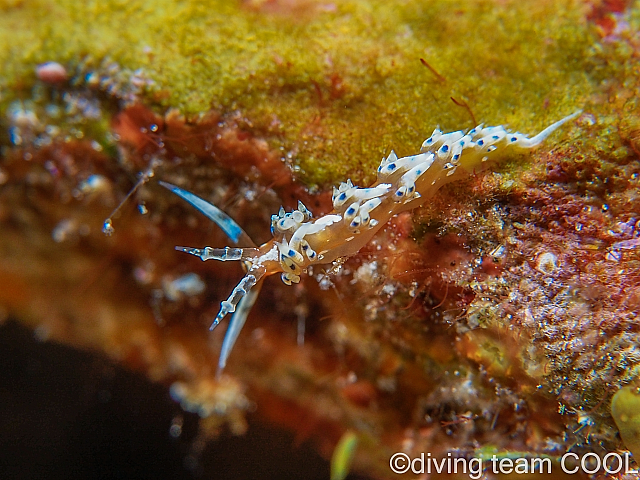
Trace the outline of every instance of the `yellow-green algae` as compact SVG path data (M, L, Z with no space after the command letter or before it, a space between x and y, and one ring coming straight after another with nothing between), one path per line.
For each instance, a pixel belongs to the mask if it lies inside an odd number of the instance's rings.
M640 394L637 389L628 386L620 389L613 397L611 405L611 413L619 429L623 441L625 445L631 452L637 462L640 458Z
M336 182L349 176L360 182L369 182L380 157L393 148L401 155L413 154L436 125L448 130L473 126L468 110L453 103L451 97L470 106L479 123L504 124L530 134L586 104L600 82L594 72L596 34L586 20L587 7L580 1L404 1L284 2L174 1L161 0L130 2L119 0L99 2L5 0L0 3L0 100L4 104L16 94L9 89L33 81L35 64L54 60L71 67L87 56L96 62L107 56L125 68L143 71L157 86L146 99L161 108L176 107L188 115L216 109L224 113L237 110L275 147L287 152L307 182L323 184ZM422 57L441 77L421 64Z
M331 462L331 480L344 480L348 475L358 441L357 435L354 431L348 430L341 437L333 452Z

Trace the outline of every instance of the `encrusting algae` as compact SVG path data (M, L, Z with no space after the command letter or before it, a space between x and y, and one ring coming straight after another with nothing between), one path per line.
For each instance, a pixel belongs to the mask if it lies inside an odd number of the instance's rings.
M123 8L120 2L101 2L98 6L61 0L38 9L38 3L4 5L0 36L0 64L4 75L3 88L34 75L35 65L54 60L63 64L83 67L73 82L95 83L117 96L123 71L135 77L131 83L148 92L145 101L163 109L176 108L190 119L209 111L238 112L246 123L242 127L264 139L293 164L308 184L328 186L351 176L356 183L370 183L374 178L353 178L353 171L373 172L382 156L393 148L402 156L410 153L436 120L444 131L475 127L467 110L451 101L470 104L486 124L531 125L531 131L537 131L576 108L576 99L587 98L592 89L589 76L575 72L591 71L597 82L601 77L598 60L591 48L593 38L585 27L584 7L578 2L508 2L500 6L491 2L467 2L454 8L449 2L409 2L400 7L386 2L243 2L184 2L178 7L172 2L138 2ZM439 73L435 75L420 62L421 58ZM102 17L101 23L87 20Z
M311 438L327 459L341 438L357 439L357 447L340 447L337 457L353 457L352 469L375 478L390 478L389 459L394 452L472 457L494 452L501 456L630 451L638 454L630 406L640 369L640 235L637 91L640 80L633 61L639 50L640 11L636 2L365 2L158 2L81 4L58 2L2 2L0 20L0 311L34 329L38 337L95 350L166 385L185 409L202 415L203 435L213 435L225 424L238 435L246 429L245 413L255 404L257 416ZM228 245L228 239L204 217L159 186L158 180L195 194L224 211L259 245L269 240L273 212L295 210L299 200L320 219L336 207L329 186L350 178L358 185L374 184L381 158L394 149L402 160L438 125L443 132L468 129L482 122L532 134L579 108L584 112L531 155L506 155L503 162L447 185L421 207L395 215L355 254L326 268L313 265L291 288L267 279L222 376L215 378L223 333L206 329L241 274L238 266L187 261L174 251L174 245ZM111 220L112 236L102 235L102 223L138 182L138 187ZM340 460L335 476L344 476L347 462Z

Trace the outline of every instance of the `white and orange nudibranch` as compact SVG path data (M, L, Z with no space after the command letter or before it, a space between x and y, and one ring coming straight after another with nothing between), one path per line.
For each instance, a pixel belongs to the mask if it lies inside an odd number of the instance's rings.
M211 330L229 313L235 312L224 340L218 366L221 371L255 300L263 278L280 272L284 284L298 283L302 274L312 265L330 264L336 260L354 255L395 215L423 204L443 185L484 169L503 158L509 151L532 149L537 146L562 125L580 115L578 111L552 124L531 138L519 133L508 132L503 126L488 127L478 126L467 132L457 131L444 134L437 127L430 137L424 141L419 154L400 158L392 151L381 163L377 170L377 181L369 188L360 188L348 180L333 189L333 211L316 219L300 201L296 210L286 213L283 207L271 220L272 239L257 248L249 237L231 218L214 206L193 194L168 183L159 183L187 201L220 226L234 243L247 243L247 248L174 247L204 260L242 261L247 272L234 289L227 300L222 301L220 310L211 326Z

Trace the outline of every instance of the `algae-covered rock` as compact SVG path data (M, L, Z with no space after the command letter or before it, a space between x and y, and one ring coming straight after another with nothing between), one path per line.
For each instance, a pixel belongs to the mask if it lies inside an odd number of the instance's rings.
M223 425L236 435L245 432L247 411L309 439L327 459L337 451L337 476L344 476L352 456L354 470L386 479L393 452L468 457L489 449L503 456L613 451L621 446L607 405L613 394L639 374L640 253L638 134L640 76L637 67L640 10L634 2L526 1L224 1L0 2L0 317L16 318L42 338L97 351L164 384L184 409L202 414L202 437L217 435ZM584 112L530 155L514 157L445 187L419 209L396 216L357 255L326 270L310 269L295 287L268 278L221 378L214 374L225 326L207 332L220 304L243 275L238 265L204 263L175 251L175 245L224 247L230 241L208 221L157 185L158 178L193 192L227 212L258 245L270 239L271 215L302 200L317 216L331 211L331 184L350 179L363 187L374 181L381 157L394 149L400 157L416 153L437 125L447 132L486 123L530 134L577 110ZM612 410L626 446L637 453L635 418L627 409L637 395L625 387L614 398ZM114 230L109 238L101 232L106 218Z
M98 85L116 95L125 95L121 79L128 75L145 95L145 101L162 109L175 108L192 117L212 109L224 112L238 111L248 119L247 128L262 135L293 164L308 183L326 186L350 176L356 181L371 181L379 159L391 149L408 156L438 124L446 130L475 126L473 121L510 125L530 133L591 102L606 69L593 46L595 36L586 23L583 4L572 0L533 2L413 2L393 3L354 0L334 3L312 0L296 2L200 2L142 1L125 5L117 0L90 4L61 0L54 2L11 2L3 4L0 37L1 100L4 104L16 98L15 86L29 87L38 64L54 61L66 66L74 82Z

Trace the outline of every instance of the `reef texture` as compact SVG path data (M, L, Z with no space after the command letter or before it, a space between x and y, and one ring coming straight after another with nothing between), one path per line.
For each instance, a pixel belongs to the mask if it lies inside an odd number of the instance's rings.
M633 415L640 383L640 118L638 57L640 46L640 11L636 3L623 1L343 2L292 1L174 2L78 4L61 0L54 2L3 2L0 7L0 108L0 315L32 327L39 338L93 349L164 384L186 410L199 412L203 435L214 436L221 427L242 434L247 410L312 440L328 459L344 432L354 432L358 440L352 469L375 478L390 478L389 459L393 452L469 455L562 455L565 451L607 453L629 448L637 455L640 433ZM283 204L289 210L301 200L317 215L331 210L331 184L350 178L362 186L373 180L381 157L393 148L401 156L413 154L438 124L445 132L473 126L478 121L532 134L579 108L584 113L528 157L519 157L443 189L424 207L395 217L360 253L327 272L316 269L292 288L268 278L221 378L214 376L225 324L210 334L207 327L243 272L238 265L204 263L173 250L174 245L222 247L230 242L210 221L156 184L157 177L193 192L222 208L259 244L269 239L270 216ZM146 180L112 219L113 235L102 234L102 224L139 178ZM618 416L610 400L623 386Z

